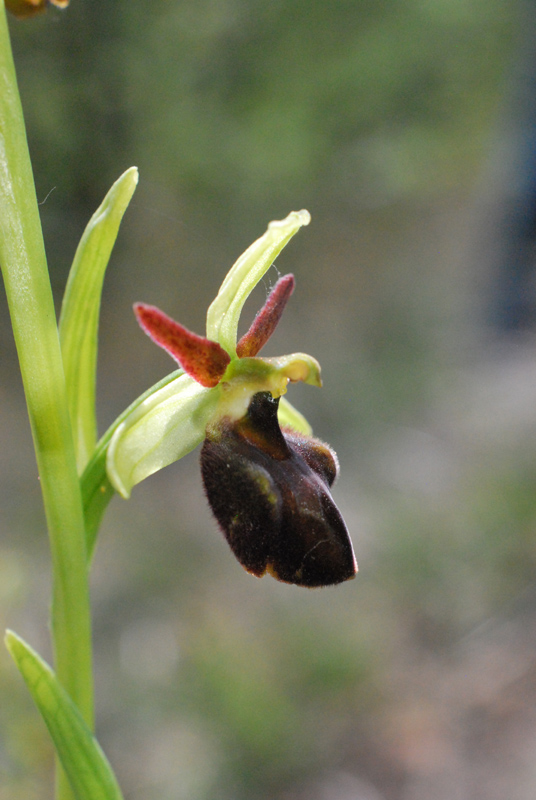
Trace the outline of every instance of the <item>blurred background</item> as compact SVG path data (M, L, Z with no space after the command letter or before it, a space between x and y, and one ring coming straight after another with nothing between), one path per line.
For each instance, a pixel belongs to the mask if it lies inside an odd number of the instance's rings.
M351 531L360 569L357 579L336 588L310 591L248 576L234 560L204 501L196 452L137 486L129 503L114 498L102 528L92 579L99 737L130 800L528 800L536 790L536 6L520 0L294 0L129 0L73 0L67 11L52 9L34 21L10 21L55 297L59 306L72 256L84 226L114 180L131 164L140 167L140 183L123 223L105 282L99 356L98 396L100 432L140 393L175 367L140 331L130 310L134 301L153 303L201 334L206 310L234 259L275 220L295 209L308 208L313 218L280 256L276 269L296 274L297 289L265 355L309 351L323 364L324 388L294 387L288 396L339 454L342 472L334 494ZM33 451L4 295L0 323L0 619L48 657L49 556ZM4 650L0 654L0 799L48 798L53 758L44 728ZM278 275L273 268L245 309L246 327Z

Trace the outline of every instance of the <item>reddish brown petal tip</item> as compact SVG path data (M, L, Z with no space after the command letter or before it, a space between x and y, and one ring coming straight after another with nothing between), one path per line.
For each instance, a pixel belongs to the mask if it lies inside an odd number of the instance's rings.
M17 17L22 18L30 17L43 12L47 9L48 5L51 4L61 8L67 7L70 0L44 0L6 0L5 4L7 9Z
M204 387L212 388L219 383L230 361L228 353L217 343L193 333L169 317L156 307L137 302L134 306L135 314L140 325L147 335L158 345L168 352L188 374Z
M239 341L237 345L237 354L239 358L256 356L261 349L266 343L274 331L280 319L288 300L293 292L295 284L294 276L290 274L280 278L275 285L262 308L258 313L248 331Z

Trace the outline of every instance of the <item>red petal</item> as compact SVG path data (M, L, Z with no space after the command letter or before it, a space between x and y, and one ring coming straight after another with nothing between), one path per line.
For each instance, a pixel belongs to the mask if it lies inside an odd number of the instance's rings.
M221 379L230 361L228 353L217 343L193 333L166 315L156 307L140 303L136 303L134 309L137 319L141 327L154 342L168 352L188 374L204 387L211 388L217 385Z
M293 292L295 284L294 276L290 274L280 278L270 293L264 305L258 313L248 331L240 340L237 345L237 354L239 358L256 356L261 349L266 343L274 331L280 319L288 300Z

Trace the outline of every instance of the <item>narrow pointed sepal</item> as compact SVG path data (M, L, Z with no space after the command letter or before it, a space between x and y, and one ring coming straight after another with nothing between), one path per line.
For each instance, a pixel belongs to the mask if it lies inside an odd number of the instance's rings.
M308 587L314 587L338 584L355 576L357 568L351 542L344 522L331 496L329 489L337 473L337 463L330 448L317 440L298 434L283 434L277 420L278 403L267 391L254 395L245 418L234 422L225 419L208 433L201 454L202 473L208 500L230 546L238 560L247 571L259 577L267 573L281 581Z
M237 333L239 318L244 304L251 292L266 273L281 251L302 226L310 224L310 216L308 211L303 210L296 212L292 212L283 220L271 222L265 234L255 241L237 260L225 278L216 297L207 311L207 338L218 342L232 357L236 353Z
M229 355L218 343L197 335L175 321L155 306L138 303L134 305L135 314L140 325L147 335L158 345L168 352L191 377L204 387L209 388L215 387L221 379L230 361Z
M264 305L258 313L246 334L239 340L236 350L238 358L256 356L268 340L274 331L289 299L294 290L295 284L294 276L290 274L284 276L279 279L270 293Z

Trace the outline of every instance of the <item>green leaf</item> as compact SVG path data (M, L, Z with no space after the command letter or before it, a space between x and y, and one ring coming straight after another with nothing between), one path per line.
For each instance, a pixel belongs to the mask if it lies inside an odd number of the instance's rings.
M64 769L78 800L122 800L122 794L114 774L100 746L67 693L58 681L53 671L33 649L12 631L7 631L5 639L6 645L24 679L33 699L47 726Z
M295 408L290 403L285 397L281 397L278 412L278 419L281 426L288 426L301 433L308 435L312 435L312 428L304 416Z
M121 220L136 187L138 179L138 170L134 167L126 171L114 184L89 222L80 241L72 265L64 296L60 320L60 337L68 397L68 401L79 472L83 470L94 449L96 440L95 393L98 327L101 292L105 272L117 235Z
M250 293L268 270L280 252L299 229L310 222L309 211L303 210L298 212L291 212L285 220L271 222L265 234L253 243L240 257L226 276L215 299L210 306L207 313L207 338L217 342L232 356L236 356L237 331L240 314L244 304Z
M152 393L131 412L116 429L109 444L107 456L107 474L115 490L124 497L128 497L133 486L155 472L183 457L203 441L207 424L213 414L221 394L221 386L208 389L203 387L188 375L183 374L159 390Z

